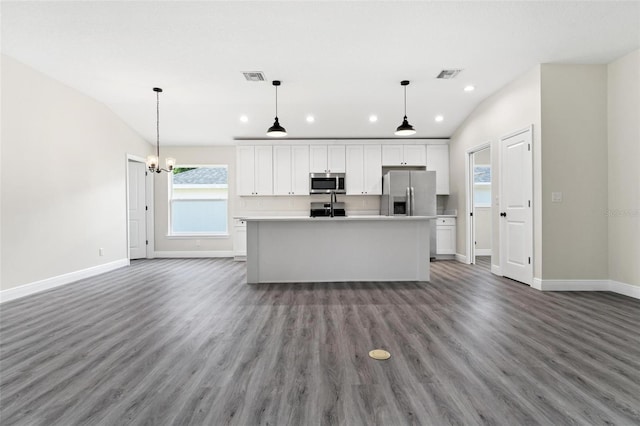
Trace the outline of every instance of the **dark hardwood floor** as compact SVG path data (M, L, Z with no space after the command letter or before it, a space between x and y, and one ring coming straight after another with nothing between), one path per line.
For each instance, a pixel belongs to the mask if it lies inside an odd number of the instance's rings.
M640 424L640 301L611 293L544 293L492 275L486 268L445 261L433 262L431 283L335 283L244 285L245 264L225 259L159 259L132 262L132 266L0 306L0 423L4 425L260 425L401 425L494 424L499 425ZM393 354L387 362L370 359L366 354L373 348L384 348Z

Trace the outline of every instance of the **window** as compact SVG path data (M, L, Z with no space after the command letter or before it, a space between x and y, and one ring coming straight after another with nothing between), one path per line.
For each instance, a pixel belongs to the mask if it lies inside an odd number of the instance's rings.
M224 235L228 233L227 227L228 217L228 174L226 165L209 165L205 166L176 166L170 175L169 184L169 199L170 235Z
M487 165L478 165L474 167L474 190L473 194L474 198L474 206L479 207L491 207L491 166Z

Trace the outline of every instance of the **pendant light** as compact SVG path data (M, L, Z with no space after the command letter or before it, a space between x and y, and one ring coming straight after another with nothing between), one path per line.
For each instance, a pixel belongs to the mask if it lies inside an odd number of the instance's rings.
M156 115L156 130L157 132L156 155L151 155L147 157L147 166L150 172L160 173L161 171L170 172L172 171L175 165L176 161L175 159L170 157L166 158L166 169L160 168L159 165L160 150L159 149L159 93L164 91L160 88L157 87L152 89L156 94L157 101L156 104L157 108Z
M274 124L269 128L267 132L267 136L274 137L283 137L287 135L286 129L279 124L277 106L278 106L277 97L277 90L281 83L279 80L275 80L271 83L275 86L276 114Z
M404 88L404 116L402 124L398 126L395 132L395 135L402 136L407 136L412 135L416 133L415 129L408 123L406 113L406 87L411 83L407 80L402 80L401 84Z

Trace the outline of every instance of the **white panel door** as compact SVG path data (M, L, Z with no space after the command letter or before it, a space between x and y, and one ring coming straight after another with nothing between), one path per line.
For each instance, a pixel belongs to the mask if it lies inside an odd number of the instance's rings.
M146 258L146 208L145 177L146 167L145 163L133 161L128 161L129 211L129 239L130 259Z
M364 168L364 193L370 195L382 195L382 162L381 145L365 145L363 150Z
M533 252L532 211L531 203L532 197L532 157L531 153L532 135L532 128L526 130L504 138L500 139L501 155L500 177L501 187L500 203L501 235L501 269L504 276L531 285L533 278L532 256Z
M327 171L334 173L345 173L346 168L345 159L345 145L329 145L327 148Z
M426 166L426 154L425 145L403 145L403 157L404 165L415 166Z
M327 145L311 145L309 150L310 173L325 173L328 171L327 162Z
M292 173L292 168L291 147L287 145L281 146L273 146L273 191L274 195L290 195L291 193L292 179L291 181Z
M348 145L346 148L346 193L349 195L362 195L364 192L364 172L363 145Z
M255 146L238 146L236 151L237 165L237 177L236 182L238 195L242 196L245 195L255 195Z
M272 146L255 146L255 195L273 195L273 169Z
M291 191L293 195L309 195L309 145L291 146L291 168L292 180Z
M449 145L427 145L426 150L426 170L436 172L436 195L447 195L450 193L449 186Z

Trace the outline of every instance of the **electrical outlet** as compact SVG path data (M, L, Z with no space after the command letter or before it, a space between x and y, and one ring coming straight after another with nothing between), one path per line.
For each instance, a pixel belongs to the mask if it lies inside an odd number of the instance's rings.
M201 246L201 242L200 240L196 240L196 247L200 247Z
M554 202L562 202L562 192L552 192L551 195L551 201Z
M104 250L103 248L99 248L99 256L104 256Z

